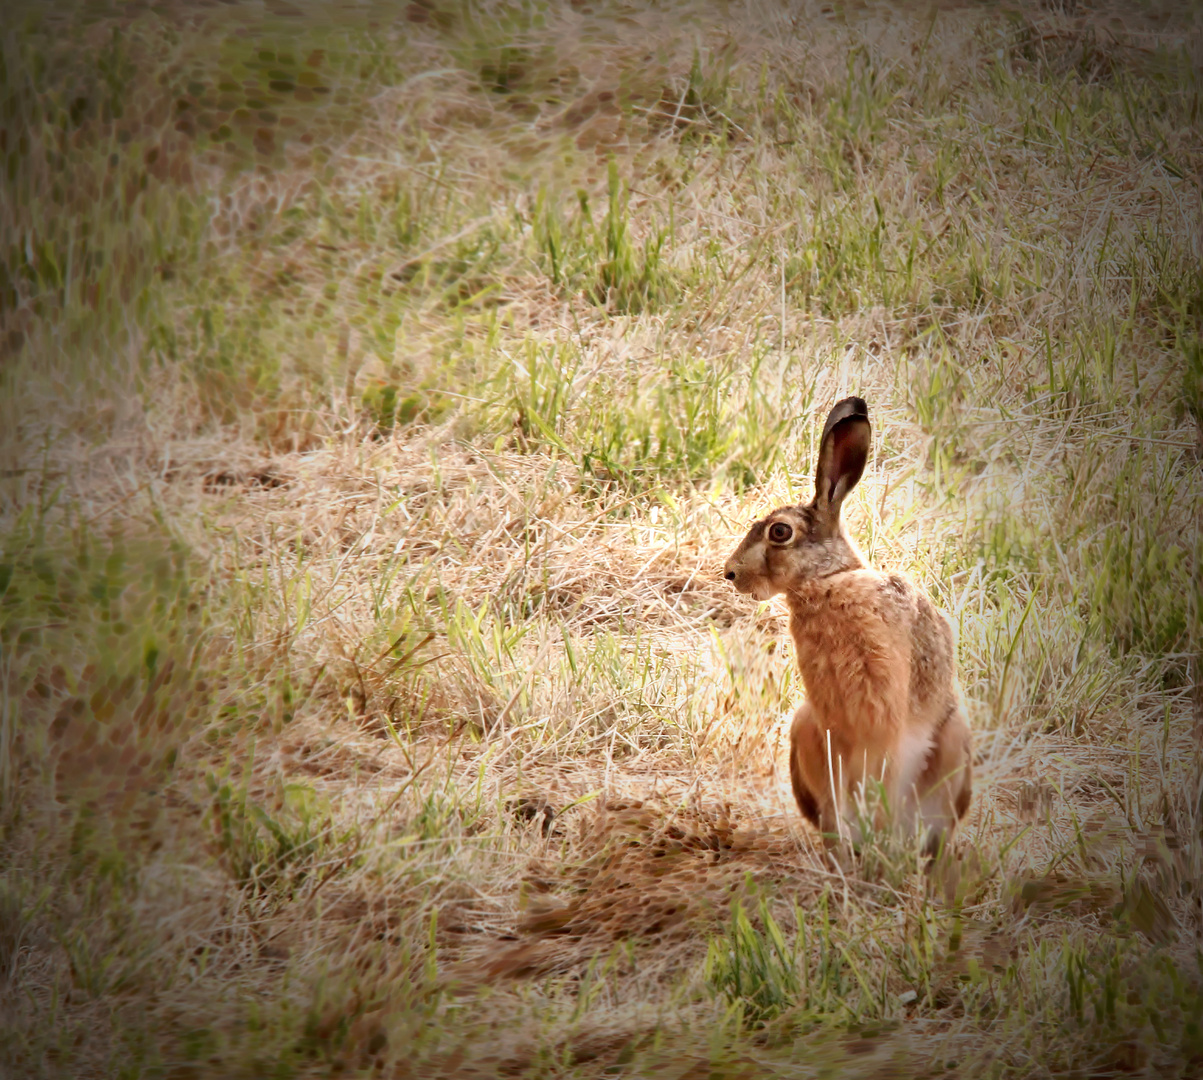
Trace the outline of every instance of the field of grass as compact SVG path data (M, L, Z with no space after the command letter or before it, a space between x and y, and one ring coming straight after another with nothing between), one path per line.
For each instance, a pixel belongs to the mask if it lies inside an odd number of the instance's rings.
M56 3L6 3L0 34L0 1073L17 1077L439 1077L1186 1076L1203 1070L1203 702L1199 573L1203 443L1203 18L1191 4L913 5L416 0L410 3ZM845 515L875 565L911 574L952 618L975 743L976 796L948 862L926 875L913 847L883 839L833 865L792 803L782 737L802 693L780 600L758 605L722 581L721 565L755 516L810 495L817 435L830 404L849 392L868 399L876 433L869 468Z

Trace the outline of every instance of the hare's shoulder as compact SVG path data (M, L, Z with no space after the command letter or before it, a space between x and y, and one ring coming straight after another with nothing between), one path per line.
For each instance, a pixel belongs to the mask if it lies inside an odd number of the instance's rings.
M829 579L838 595L847 602L853 602L861 607L872 610L895 625L908 623L914 618L919 605L926 600L912 581L903 574L864 568L844 572Z
M892 626L912 628L918 644L929 636L942 640L947 639L951 649L951 627L946 617L911 579L902 573L864 568L846 572L829 579L835 586L835 592L848 604L871 610Z

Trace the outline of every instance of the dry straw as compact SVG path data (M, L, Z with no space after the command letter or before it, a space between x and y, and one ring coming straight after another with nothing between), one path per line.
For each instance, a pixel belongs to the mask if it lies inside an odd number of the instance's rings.
M1187 1075L1203 1057L1196 941L1203 925L1197 739L1200 285L1199 21L1190 7L805 5L482 4L417 3L356 9L33 6L3 19L0 224L0 1055L18 1075L750 1076L819 1074ZM783 727L800 697L781 608L737 598L718 572L747 523L775 504L807 498L817 430L829 404L852 391L870 401L878 449L845 514L874 565L908 572L953 618L975 740L975 800L950 860L926 874L912 845L880 838L833 865L794 810L783 761Z

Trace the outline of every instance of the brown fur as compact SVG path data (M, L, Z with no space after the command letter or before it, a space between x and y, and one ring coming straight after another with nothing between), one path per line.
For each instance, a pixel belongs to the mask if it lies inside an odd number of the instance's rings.
M953 635L949 624L906 577L872 571L845 531L839 517L841 501L858 482L868 453L870 430L865 402L853 397L836 404L828 418L820 451L815 498L809 505L780 507L753 525L724 568L737 590L764 599L784 593L790 610L790 628L808 700L796 711L791 730L790 771L795 798L803 815L830 838L837 834L859 786L882 779L890 808L900 825L911 826L917 811L928 832L925 848L934 852L967 810L971 793L970 737L956 684Z

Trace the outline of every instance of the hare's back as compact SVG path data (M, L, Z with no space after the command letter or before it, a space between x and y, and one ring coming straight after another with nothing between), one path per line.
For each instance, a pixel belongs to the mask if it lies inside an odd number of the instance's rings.
M941 613L912 581L900 574L861 570L844 575L844 589L851 605L861 610L865 617L888 628L894 646L909 662L909 695L912 714L917 716L931 709L940 709L953 692L954 640L950 625Z
M907 593L908 623L911 667L910 694L912 713L918 715L933 708L942 714L949 698L953 695L955 642L950 624L945 617L915 585L899 575L890 574L889 579L898 579L900 588Z

